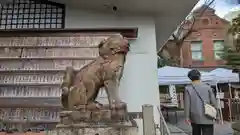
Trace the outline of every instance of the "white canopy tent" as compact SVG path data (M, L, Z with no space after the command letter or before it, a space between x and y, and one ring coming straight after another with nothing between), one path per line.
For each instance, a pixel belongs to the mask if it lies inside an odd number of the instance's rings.
M234 82L239 82L239 75L236 73L232 73L232 70L222 68L218 68L214 70L209 73L214 74L216 82L215 85L216 83L216 88L219 93L219 91L217 85L217 83L228 83L229 89L230 98L232 98L232 95L231 84L229 83ZM217 96L219 104L219 106L221 106L221 103L220 98L224 97L224 95L223 95L220 97L220 94L219 97ZM230 119L232 117L231 114L231 109L229 108L230 115ZM220 111L222 111L221 108L222 107L220 107ZM220 114L222 114L221 112ZM221 117L222 119L222 116ZM231 122L231 119L230 120Z
M190 84L191 82L187 75L188 73L191 69L187 68L174 67L168 66L164 66L166 67L159 68L158 71L158 79L159 85L173 85L186 84ZM219 75L220 76L220 73L218 72L217 71L219 70L217 70L213 72L201 72L201 80L204 82L206 82L213 85L217 85L217 81L218 82L220 77L218 77L216 77L217 72ZM220 111L221 118L222 120L222 110L220 106L220 99L221 98L217 97L218 101L218 103ZM222 74L221 75L227 73L225 74L230 74L229 72L225 71L225 73L221 73ZM217 90L217 94L219 92L218 88L216 86ZM231 75L234 76L236 75ZM217 78L218 80L216 80ZM223 123L223 120L222 121Z
M173 67L169 66L165 66L163 67L158 69L158 79L159 85L169 85L171 84L176 85L183 84L187 84L191 83L191 81L188 77L187 75L188 73L191 69L187 68ZM200 72L202 73L202 77L201 78L203 82L213 82L214 78L215 78L213 74L206 72Z
M232 73L232 70L222 68L218 68L216 69L211 71L210 73L214 75L215 77L216 82L219 83L224 83L235 82L239 82L239 77L237 73Z

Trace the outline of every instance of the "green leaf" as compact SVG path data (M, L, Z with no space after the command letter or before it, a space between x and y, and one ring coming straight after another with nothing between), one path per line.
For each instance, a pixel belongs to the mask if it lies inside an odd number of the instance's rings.
M233 40L233 43L231 47L229 46L224 46L223 52L220 54L219 55L222 59L226 61L226 64L232 67L240 66L240 51L238 49L240 46L240 37L238 36L237 37L239 38L235 39L230 39ZM237 17L232 20L231 25L231 26L228 31L228 34L233 35L228 37L230 38L233 38L233 36L238 35L239 35L240 33L240 13Z

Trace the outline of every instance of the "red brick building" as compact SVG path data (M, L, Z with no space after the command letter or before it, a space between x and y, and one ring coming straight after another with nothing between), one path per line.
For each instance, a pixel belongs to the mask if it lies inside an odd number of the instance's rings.
M215 14L215 10L211 8L207 8L207 11L206 9L202 15L202 11L205 7L206 6L202 6L194 11L193 13L195 17L195 22L193 27L192 32L184 41L181 46L181 48L178 46L174 45L174 41L173 40L169 40L166 46L167 49L172 58L180 58L179 62L181 66L186 67L214 67L222 65L224 65L224 61L220 58L219 54L221 53L226 35L226 31L229 24L229 22L221 18ZM172 46L174 47L169 47Z

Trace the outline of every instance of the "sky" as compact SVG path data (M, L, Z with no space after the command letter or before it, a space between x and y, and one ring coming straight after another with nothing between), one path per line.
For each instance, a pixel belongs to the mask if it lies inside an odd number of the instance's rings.
M220 17L224 17L228 12L235 10L240 10L240 4L238 4L238 1L240 0L215 0L215 2L213 3L211 7L213 7L216 11L216 15L217 13ZM196 5L194 9L202 5L207 0L200 0L198 4Z

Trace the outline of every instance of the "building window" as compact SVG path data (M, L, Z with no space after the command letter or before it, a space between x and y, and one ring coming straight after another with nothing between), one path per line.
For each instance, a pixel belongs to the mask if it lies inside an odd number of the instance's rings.
M40 29L49 29L64 28L65 7L64 5L56 3L45 1L43 2L39 1L37 2L33 0L12 0L12 2L10 3L5 4L0 7L0 29L31 29L35 28Z
M203 59L202 54L202 41L195 41L191 42L191 48L192 60L202 60Z
M224 47L224 40L215 40L213 41L214 47L214 58L218 60L221 59L221 55L223 51Z

